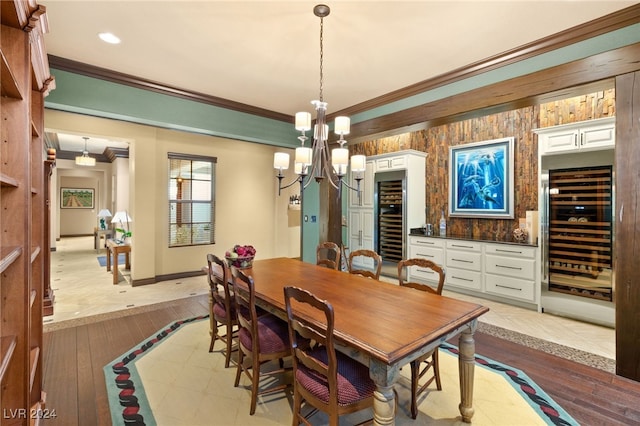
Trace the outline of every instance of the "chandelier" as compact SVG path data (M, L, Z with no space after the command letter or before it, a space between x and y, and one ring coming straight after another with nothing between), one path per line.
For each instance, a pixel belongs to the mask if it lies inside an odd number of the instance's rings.
M350 117L340 116L336 117L334 125L334 133L339 136L339 147L332 149L330 158L328 142L329 127L326 123L326 116L327 104L323 98L323 19L330 14L330 8L326 5L320 4L315 6L313 10L314 14L320 18L320 79L319 100L310 101L316 111L316 119L311 146L305 146L305 142L309 139L306 135L307 131L311 130L311 114L307 112L298 112L295 116L295 129L301 132L299 138L301 145L295 149L294 170L297 176L295 180L287 185L282 186L283 170L288 170L290 161L288 153L278 152L274 153L274 167L278 172L277 176L279 186L278 190L279 196L282 189L288 188L296 182L300 182L301 192L314 180L319 183L326 178L338 192L340 197L342 185L356 191L360 198L360 185L366 165L366 157L362 155L355 155L351 157L351 171L357 184L356 188L349 186L343 179L347 172L349 163L349 151L344 146L347 142L344 138L350 131Z
M81 156L76 156L75 159L75 164L81 166L95 166L96 162L96 159L88 155L87 144L88 137L83 137L83 138L85 142L85 146Z

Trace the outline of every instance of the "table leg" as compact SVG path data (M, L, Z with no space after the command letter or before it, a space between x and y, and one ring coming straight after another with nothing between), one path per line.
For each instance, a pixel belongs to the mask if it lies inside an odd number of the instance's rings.
M374 413L373 424L377 426L382 425L395 425L396 405L396 395L394 389L394 384L397 380L399 371L397 365L391 366L379 363L374 360L370 360L370 376L376 384L376 389L373 396L373 411Z
M106 255L106 268L108 272L111 271L111 248L107 246Z
M125 265L125 269L129 270L131 269L130 264L130 251L127 251L125 254L125 259L126 263Z
M474 378L475 358L475 342L473 336L473 328L469 327L460 334L459 341L459 374L461 401L459 408L463 422L470 423L475 411L472 406Z
M119 264L118 266L119 251L118 249L114 247L113 254L114 265L113 266L113 284L116 285L118 284L118 270Z

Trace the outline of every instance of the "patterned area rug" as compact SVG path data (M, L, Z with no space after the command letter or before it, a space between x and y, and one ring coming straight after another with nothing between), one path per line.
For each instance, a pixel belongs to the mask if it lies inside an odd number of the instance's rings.
M143 342L104 367L113 425L169 425L173 426L205 424L228 425L241 425L253 420L253 424L281 424L290 422L290 401L286 398L259 404L257 414L249 419L246 383L237 388L232 386L235 366L225 369L219 343L213 353L207 353L209 339L207 315L171 323ZM523 372L477 354L474 393L474 424L499 425L579 425L576 421ZM401 425L452 425L461 423L457 407L459 396L456 347L446 344L441 347L440 368L444 391L429 391L419 399L420 413L417 421L408 417L408 368L403 369L396 386L400 402L396 424ZM174 369L170 385L160 384L167 375L167 369ZM319 413L312 417L312 424L326 423ZM188 364L200 364L198 371L188 370ZM215 408L216 422L205 410ZM186 390L198 390L190 395ZM216 400L221 407L213 407ZM205 382L200 388L197 382ZM176 406L173 414L171 405Z

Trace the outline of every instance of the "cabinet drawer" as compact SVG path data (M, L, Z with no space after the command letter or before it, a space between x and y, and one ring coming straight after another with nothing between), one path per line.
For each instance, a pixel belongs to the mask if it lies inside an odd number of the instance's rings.
M437 284L439 280L439 274L430 269L425 268L421 268L417 266L411 266L409 273L410 281L414 281L416 280L420 281L424 281Z
M475 271L481 271L481 260L482 256L481 253L467 252L458 251L454 250L446 250L446 264L447 268L453 267L458 268Z
M480 272L465 270L453 268L447 268L446 273L446 283L445 288L449 285L457 287L461 287L476 290L481 290L482 276Z
M444 248L446 240L444 239L413 236L409 240L411 245L419 246L424 247L433 247Z
M496 244L486 244L485 247L485 254L489 255L506 256L511 256L525 258L534 259L536 254L536 247L527 247L515 245L503 244L498 245Z
M409 257L412 258L421 258L429 260L439 265L444 265L444 257L442 248L434 247L425 247L412 245L410 246Z
M457 250L474 251L481 252L482 243L460 240L446 240L446 247L449 249Z
M489 274L485 274L485 292L529 302L535 302L534 281L531 281L508 277Z
M534 280L535 276L535 262L533 259L511 258L491 255L487 255L485 264L486 272L493 274L512 276L518 278L530 280Z

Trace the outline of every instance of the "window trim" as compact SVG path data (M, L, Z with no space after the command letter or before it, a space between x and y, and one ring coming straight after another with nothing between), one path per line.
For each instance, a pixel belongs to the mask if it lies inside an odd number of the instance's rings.
M215 211L216 203L216 188L215 190L217 157L181 153L169 152L167 154L168 165L167 200L169 209L169 213L167 217L168 248L174 248L199 246L215 244L215 235L216 215ZM178 200L170 198L171 182L171 160L182 160L192 162L206 162L211 163L211 201L193 200ZM178 244L171 239L171 229L172 225L170 212L172 204L185 204L186 202L190 205L203 204L211 204L211 220L209 224L211 231L211 237L208 242L200 243L194 243L192 235L189 244ZM191 226L194 222L188 222ZM193 208L190 209L193 213Z

